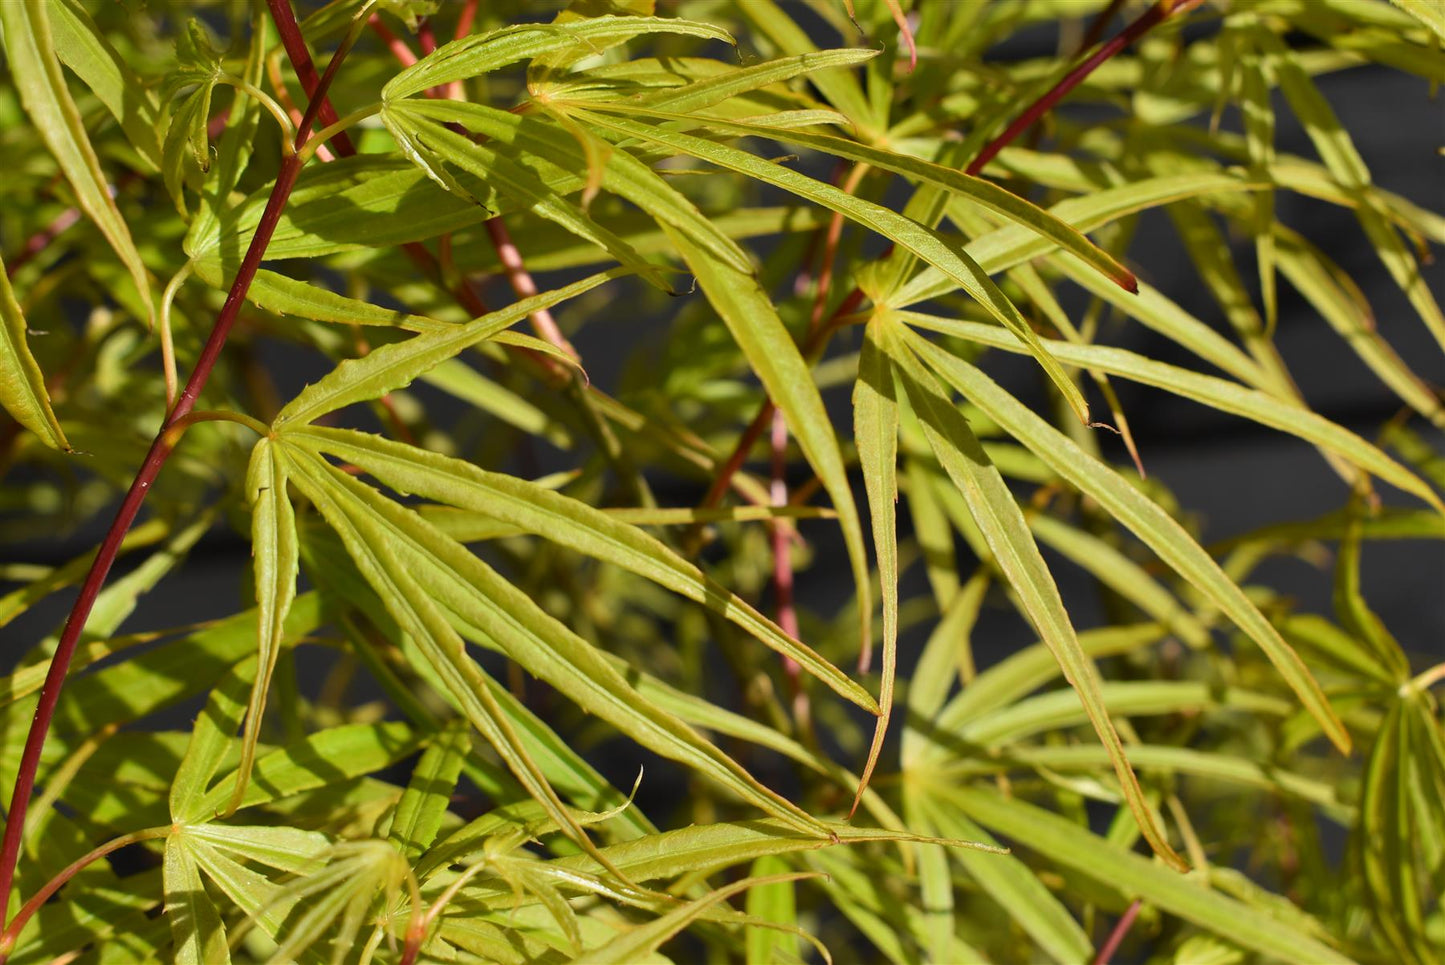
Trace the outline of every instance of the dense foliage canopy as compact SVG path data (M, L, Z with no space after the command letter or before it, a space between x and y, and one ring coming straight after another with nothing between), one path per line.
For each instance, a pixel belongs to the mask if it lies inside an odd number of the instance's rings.
M1 959L18 962L400 962L877 961L1440 962L1445 959L1445 761L1439 640L1396 640L1361 590L1361 554L1374 540L1445 540L1444 402L1436 387L1445 321L1422 267L1445 240L1445 216L1376 182L1318 81L1364 67L1412 75L1422 100L1445 78L1445 9L1431 0L572 0L340 0L293 10L288 0L2 1L0 275L0 511L6 515L0 627L77 600L64 629L38 640L6 631L11 673L0 682L0 785L14 789L0 859ZM1314 472L1343 482L1335 511L1208 544L1130 433L1129 409L1167 395L1317 449ZM1400 415L1349 429L1311 407L1275 332L1286 301L1336 333ZM1377 321L1359 284L1280 208L1297 196L1341 212L1413 311ZM240 535L254 560L241 587L186 626L166 617L193 550ZM1153 285L1136 232L1163 224L1210 308ZM1333 614L1298 609L1259 569L1278 556L1299 557L1333 593ZM45 550L112 521L99 547L62 562ZM982 637L1010 619L1034 641L1017 647ZM1310 151L1279 148L1283 125L1302 126ZM1429 358L1391 345L1423 331Z

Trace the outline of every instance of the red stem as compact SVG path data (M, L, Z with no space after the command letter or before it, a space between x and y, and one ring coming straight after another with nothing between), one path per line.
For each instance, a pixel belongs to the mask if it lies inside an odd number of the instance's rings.
M967 174L976 175L1006 146L1027 130L1098 67L1116 55L1148 31L1178 11L1197 5L1201 0L1161 0L1066 75L1019 116L1005 131L990 142L966 169Z
M289 0L267 0L269 9L295 73L308 97L315 101L319 78L301 33ZM441 275L435 259L420 242L409 242L402 246L406 254L428 277L440 279ZM450 291L466 311L475 317L486 314L488 310L484 302L470 285L463 283ZM350 157L358 152L344 130L328 141L339 156ZM319 116L323 126L336 122L337 114L323 92Z
M7 907L22 842L25 816L34 788L41 754L78 640L128 529L132 525L151 486L176 444L178 434L172 432L189 415L217 362L304 161L300 152L320 112L328 89L356 34L352 33L340 46L317 85L317 92L296 130L295 150L282 158L270 197L226 299L188 381L157 434L100 547L68 617L48 669L22 755L0 846L0 908Z
M170 832L171 828L152 828L118 837L100 846L73 862L54 877L24 904L0 936L0 965L5 962L25 925L36 912L62 887L78 873L92 863L122 848L144 841L164 837Z
M390 50L395 58L405 67L413 66L418 60L416 55L407 44L387 27L378 14L371 14L368 21L369 27L380 37Z
M1140 899L1135 899L1119 920L1103 946L1099 950L1094 960L1094 965L1108 965L1129 931L1141 908L1141 903Z
M297 77L308 97L315 103L319 79L317 72L293 11L288 0L267 0L269 11ZM328 142L339 156L351 156L357 152L346 131L339 131ZM335 124L339 117L323 91L321 97L318 117L323 128Z

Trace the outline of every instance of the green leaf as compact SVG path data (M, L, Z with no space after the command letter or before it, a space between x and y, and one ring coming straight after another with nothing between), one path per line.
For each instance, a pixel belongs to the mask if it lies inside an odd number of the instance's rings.
M466 200L472 200L470 192L442 170L442 162L458 167L518 202L526 209L563 227L577 236L602 248L629 270L646 278L660 288L670 291L656 266L645 260L626 242L595 222L583 208L565 199L525 166L489 144L481 144L422 115L420 111L398 106L386 109L381 117L406 154L444 187Z
M753 276L709 257L679 233L669 231L711 304L727 326L778 409L834 504L852 565L860 620L860 643L872 640L868 569L861 525L836 437L808 367L771 301Z
M385 574L399 584L395 590L382 581L383 573L366 573L399 623L405 614L401 602L433 611L439 620L443 606L531 673L544 680L585 709L656 752L697 769L761 809L815 833L823 833L821 823L757 782L746 770L676 718L640 698L635 689L593 647L543 611L533 599L508 582L464 547L442 535L410 510L396 504L347 475L296 448L296 463L304 459L304 489L335 527L348 521L369 537L365 545L392 557ZM458 638L456 655L437 655L432 664L439 672L476 675L475 664L461 652ZM456 632L442 621L424 630L414 619L403 628L426 633L426 640L454 638ZM460 679L448 688L465 702L473 692ZM362 547L338 529L355 560ZM414 579L424 579L426 590L407 586ZM572 821L564 817L559 823L566 828Z
M637 925L600 948L590 950L573 961L578 965L629 965L640 960L700 917L714 905L754 886L780 885L816 877L817 873L806 872L777 875L760 878L747 878L711 892L704 897L677 908L644 925Z
M257 676L257 661L248 659L238 663L214 689L201 714L196 720L186 752L171 784L169 804L171 818L178 823L189 823L208 819L213 816L202 806L212 782L231 749L245 710L244 696Z
M594 187L594 162L572 133L560 124L518 115L480 104L433 100L412 102L387 110L401 117L464 125L501 151L505 150L555 194ZM636 204L661 227L669 226L682 233L715 258L742 272L751 272L753 263L740 247L699 212L695 205L651 168L621 147L611 149L601 173L600 186ZM569 124L576 124L569 115L559 115ZM646 270L656 272L649 263Z
M326 836L318 832L283 826L235 826L214 824L190 825L180 832L191 844L200 841L221 852L291 874L306 874L314 872L324 865L324 855L331 845Z
M581 828L567 812L498 703L485 671L467 656L464 642L390 546L397 534L357 499L357 489L340 488L315 455L295 450L296 485L308 496L343 542L351 558L397 624L424 656L430 669L467 718L488 740L523 786L539 802L573 840L586 849L592 847Z
M1437 37L1437 43L1445 40L1445 9L1427 0L1390 0L1397 6L1429 28Z
M406 725L396 721L373 724L348 724L320 731L298 742L263 755L256 760L252 778L239 805L246 808L281 800L294 794L379 770L413 752L418 744L418 736ZM218 814L232 797L236 782L234 773L210 789L194 808L194 813L202 815Z
M765 856L754 861L749 876L755 880L768 879L771 883L755 885L747 894L746 911L749 916L792 929L797 927L797 914L794 881L783 878L790 870L789 865L779 856ZM778 961L796 959L798 955L798 939L785 932L759 928L748 929L745 939L745 954L747 965L773 965Z
M1024 844L1049 860L1126 897L1136 897L1170 914L1228 939L1230 942L1278 960L1306 965L1348 965L1351 959L1316 938L1256 908L1199 885L1192 877L1180 875L1141 856L1115 847L1064 818L1016 798L1006 799L994 792L967 787L939 788L938 793L978 822Z
M491 72L511 64L574 48L588 53L597 52L639 36L657 33L669 33L734 43L728 32L709 24L679 19L607 16L552 24L521 24L467 37L445 45L394 76L382 89L383 99L389 101L410 97L427 89Z
M433 331L444 328L455 330L455 326L424 316L385 308L264 269L259 269L247 293L247 300L258 307L283 316L288 315L341 324L395 327L417 332ZM192 261L195 277L215 288L225 288L228 278L218 257L211 254Z
M246 482L247 496L252 512L252 544L254 580L258 612L257 637L258 668L246 715L236 789L237 803L245 791L250 775L272 678L283 640L285 620L295 599L299 560L295 518L287 490L288 470L284 451L270 439L262 439L253 450Z
M205 891L196 862L189 849L185 834L173 834L167 838L164 857L165 911L174 939L173 960L180 965L229 965L231 960L224 927L219 912Z
M1346 274L1317 248L1295 232L1276 226L1277 240L1276 263L1281 273L1310 303L1370 369L1406 403L1438 427L1445 427L1445 406L1438 391L1432 388L1412 370L1377 330L1372 311L1362 292Z
M1040 346L1036 335L1011 303L963 248L935 231L882 206L855 197L839 189L743 151L683 133L602 114L575 110L577 118L640 140L652 142L776 186L839 213L875 231L939 268L1025 343L1035 348L1035 357L1081 420L1087 422L1087 406L1078 390L1055 360Z
M161 153L156 131L160 121L160 111L152 92L140 83L133 69L114 48L77 0L60 0L49 4L50 24L56 55L106 107L121 126L133 147L155 169L159 169Z
M871 140L883 135L887 122L886 117L877 117L856 76L850 72L835 71L820 74L812 78L812 82L830 104L846 115L865 137ZM806 30L772 0L751 0L737 11L784 54L801 55L816 53L817 49Z
M1015 855L995 855L958 848L952 855L983 892L995 901L1051 959L1062 964L1091 960L1093 949L1089 937L1070 911L1044 884L1033 870ZM998 843L956 807L927 794L926 775L916 796L922 811L929 817L930 830L949 837L959 837L994 844Z
M538 310L550 307L589 290L621 274L620 269L596 274L567 286L522 300L465 324L419 335L400 343L384 345L361 359L344 361L325 377L306 388L281 409L272 423L279 429L306 424L327 413L355 403L369 400L410 384L414 379L469 347L489 338Z
M891 715L897 660L898 607L898 559L896 527L898 410L893 375L886 356L877 341L886 335L878 330L887 323L875 318L866 328L853 395L855 435L869 506L874 544L878 562L883 618L882 639L883 655L879 705L881 709L858 791L860 797L877 763Z
M152 321L154 313L148 274L126 224L110 194L110 190L55 55L55 41L50 24L51 3L46 0L21 0L0 4L0 26L4 27L6 58L23 106L75 192L79 206L107 238L113 251L128 270Z
M1113 545L1090 533L1043 514L1029 516L1029 526L1039 540L1094 575L1097 579L1164 626L1192 648L1202 648L1210 642L1207 628L1143 567Z
M4 265L0 260L0 404L16 421L35 434L49 447L65 451L72 449L51 407L43 373L30 351L26 338L27 326L19 304L11 287Z
M908 343L964 395L1039 456L1068 481L1099 502L1103 508L1142 539L1163 560L1209 598L1264 650L1301 702L1340 750L1348 752L1350 737L1309 670L1243 592L1168 514L1122 479L1114 470L1085 453L1071 440L1030 411L977 369L911 332Z
M1236 175L1219 172L1144 178L1121 186L1092 190L1086 194L1061 201L1047 209L1047 213L1080 232L1087 232L1109 224L1127 215L1191 197L1248 190L1253 185ZM1055 243L1025 225L1011 223L970 240L965 249L989 274L1002 271L1057 249ZM891 303L901 307L937 298L953 289L952 281L938 268L927 268L911 279ZM1105 288L1117 294L1121 291L1117 285L1103 284ZM1105 281L1095 272L1089 272L1096 281Z
M1140 826L1156 853L1181 871L1188 865L1169 845L1144 797L1103 700L1099 675L1091 659L1081 649L1055 583L1042 558L1015 499L957 409L898 338L908 330L890 318L885 346L903 381L912 406L921 419L931 447L964 498L993 555L1020 600L1022 608L1053 653L1109 754L1125 797Z
M1124 349L1049 341L1046 348L1062 361L1156 387L1302 438L1328 451L1344 457L1353 464L1418 497L1445 514L1445 505L1428 484L1368 441L1296 403L1262 391L1144 357ZM1025 351L1011 335L995 326L950 320L913 313L898 313L903 321L1017 353ZM941 360L951 355L915 336L915 345L927 345L932 358ZM949 372L962 371L956 366L949 365Z
M487 472L464 462L364 433L310 426L283 434L289 442L337 457L363 469L390 488L485 515L520 532L534 533L584 554L616 564L718 612L779 653L789 657L844 698L873 713L878 708L866 691L836 668L658 540L610 514L516 477Z
M649 109L673 112L677 114L692 114L723 103L734 97L801 76L813 77L820 71L858 66L876 57L879 51L866 49L839 49L809 52L733 69L715 76L694 81L681 87L642 96L638 99Z
M433 740L417 765L392 817L388 838L413 860L427 850L435 838L449 805L466 757L470 750L470 740L464 726L450 725Z
M964 174L954 169L903 154L870 147L840 137L789 130L780 131L770 126L713 117L619 104L589 104L593 111L617 111L626 115L649 117L672 122L686 122L692 125L741 136L761 136L805 147L895 173L932 185L987 208L1045 238L1062 249L1072 253L1126 291L1137 292L1137 281L1129 270L1065 222L990 181Z

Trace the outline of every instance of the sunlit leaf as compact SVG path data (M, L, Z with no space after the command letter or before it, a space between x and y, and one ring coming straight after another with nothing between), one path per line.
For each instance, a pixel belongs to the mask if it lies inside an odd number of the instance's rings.
M112 198L111 191L69 91L57 56L51 27L50 4L44 0L25 0L0 5L0 20L6 39L6 55L14 82L26 111L76 194L79 205L110 243L111 248L127 269L149 314L153 312L149 276L125 221Z
M0 261L0 403L8 414L52 448L69 450L70 446L52 409L44 377L28 346L26 323L5 271L4 264Z

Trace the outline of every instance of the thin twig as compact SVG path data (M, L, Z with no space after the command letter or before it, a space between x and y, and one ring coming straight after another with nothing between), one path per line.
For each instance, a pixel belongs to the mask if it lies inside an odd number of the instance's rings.
M73 862L57 874L22 906L0 936L0 965L4 964L26 923L53 895L79 872L94 862L122 848L145 841L165 837L173 830L170 826L147 829L122 835L94 849Z
M1094 965L1108 965L1133 924L1141 908L1141 903L1140 899L1135 899L1119 920L1106 941L1097 954L1094 960Z
M321 111L325 94L356 37L355 30L344 39L318 83L317 92L297 129L293 151L283 157L268 201L226 299L190 377L157 434L103 540L64 627L49 666L23 750L0 848L0 908L7 907L22 842L25 816L35 785L40 757L78 641L126 533L134 521L151 486L177 442L170 431L189 415L216 365L303 164L304 156L300 151Z
M1203 0L1160 0L1156 4L1067 74L1047 92L1032 104L1001 134L989 142L965 170L968 175L978 175L983 169L1000 151L1028 129L1095 70L1160 23L1178 13L1198 5Z

